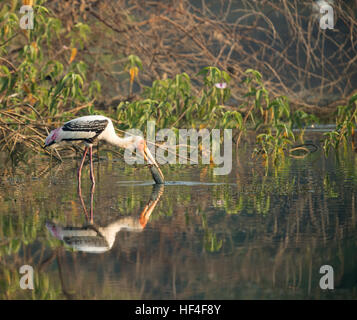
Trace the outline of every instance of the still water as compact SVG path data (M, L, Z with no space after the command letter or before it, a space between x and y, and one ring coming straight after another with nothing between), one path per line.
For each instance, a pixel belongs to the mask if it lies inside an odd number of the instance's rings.
M201 165L161 166L167 182L163 188L154 188L149 170L144 166L132 167L115 158L108 160L107 152L101 152L101 161L95 163L96 187L91 189L88 166L83 171L81 196L77 191L76 172L80 160L67 159L61 164L42 158L9 159L5 154L1 154L0 181L0 299L343 299L357 299L357 234L356 225L357 155L349 150L341 150L338 159L332 152L327 159L320 150L302 159L286 158L279 166L266 169L261 159L251 158L252 145L246 143L234 157L233 170L229 176L213 176L213 167ZM22 290L19 285L22 275L18 271L23 264L34 268L34 290ZM322 276L319 272L322 265L331 265L334 272L334 290L322 290L319 284ZM320 136L314 132L313 140L318 145ZM94 222L92 226L86 221L92 213Z

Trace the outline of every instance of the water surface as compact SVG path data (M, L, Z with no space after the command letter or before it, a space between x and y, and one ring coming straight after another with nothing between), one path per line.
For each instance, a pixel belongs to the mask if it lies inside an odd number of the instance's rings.
M95 164L96 186L92 191L87 165L83 171L82 200L77 192L76 173L79 159L65 160L61 165L46 158L17 158L10 160L5 154L1 154L0 185L0 298L5 299L279 299L357 299L357 278L356 187L357 183L356 154L342 149L337 159L332 153L327 159L320 150L302 159L287 158L277 167L265 168L262 159L251 159L251 146L243 144L229 176L214 176L212 166L162 166L167 183L162 189L153 187L149 170L143 166L131 167L118 160L103 160ZM26 264L34 267L35 290L22 290L19 285L20 277L19 268ZM322 276L319 272L322 265L331 265L334 270L334 290L321 290L319 283ZM91 193L93 197L93 226L88 226L91 210ZM58 239L60 231L65 235L62 241ZM316 144L319 137L314 133ZM81 199L86 209L85 215Z

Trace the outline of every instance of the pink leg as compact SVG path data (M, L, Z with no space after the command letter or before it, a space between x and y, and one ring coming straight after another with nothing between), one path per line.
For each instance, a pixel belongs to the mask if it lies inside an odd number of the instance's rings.
M90 217L90 221L93 225L93 201L94 197L95 183L95 179L93 165L93 158L92 151L92 147L93 146L89 147L90 157L90 175L92 183L91 194L91 202Z
M90 223L93 224L93 203L94 197L95 183L92 184L91 193L91 200L90 215Z
M83 157L79 168L78 171L78 189L80 193L81 187L81 173L85 159L86 155L88 151L88 147L85 147L84 154L83 152Z
M93 162L92 151L92 147L93 146L89 147L90 161L90 177L93 185L95 185L95 179L94 175Z

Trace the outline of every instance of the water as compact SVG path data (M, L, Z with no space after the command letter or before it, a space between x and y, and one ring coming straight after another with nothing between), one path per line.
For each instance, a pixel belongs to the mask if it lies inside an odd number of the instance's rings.
M280 166L266 170L261 159L251 159L251 146L243 144L229 176L214 176L212 166L162 166L167 183L163 188L154 188L149 170L141 165L136 168L125 165L122 161L103 161L94 165L97 181L95 189L91 190L88 167L84 169L82 179L82 200L77 191L76 172L79 160L66 160L63 164L51 163L46 159L28 157L25 162L10 163L2 153L0 173L0 299L327 299L357 299L357 276L356 189L357 183L356 154L342 150L337 158L332 154L326 159L320 149L303 159L286 158ZM23 264L34 267L35 290L22 290L19 285L21 275L18 270ZM332 265L334 272L334 290L322 290L319 285L322 276L319 272L322 265ZM91 216L91 193L94 227L88 226L86 216ZM315 144L319 137L314 132ZM86 209L84 214L81 199Z

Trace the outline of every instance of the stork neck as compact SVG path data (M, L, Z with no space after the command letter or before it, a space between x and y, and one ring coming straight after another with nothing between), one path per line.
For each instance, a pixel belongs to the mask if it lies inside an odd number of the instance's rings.
M131 136L127 136L129 137L122 138L115 134L106 139L108 143L109 143L116 146L124 148L128 148L132 143L133 141L133 137Z

